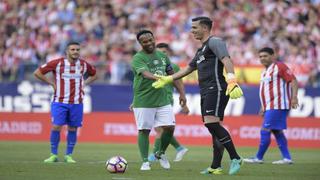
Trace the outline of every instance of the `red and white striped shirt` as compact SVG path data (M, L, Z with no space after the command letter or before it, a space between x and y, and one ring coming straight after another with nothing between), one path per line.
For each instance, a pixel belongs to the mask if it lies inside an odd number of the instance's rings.
M74 63L70 63L67 59L63 58L59 58L51 61L41 66L39 69L42 74L45 74L52 71L55 79L56 86L56 90L54 94L53 102L58 102L68 104L77 104L82 103L83 98L84 94L83 88L84 78L84 74L89 74L87 75L92 76L96 74L95 68L84 60L80 59Z
M268 67L261 73L260 86L260 100L261 104L264 109L264 110L277 109L290 109L291 105L291 87L290 83L295 77L290 70L284 63L280 62L277 62L273 63Z

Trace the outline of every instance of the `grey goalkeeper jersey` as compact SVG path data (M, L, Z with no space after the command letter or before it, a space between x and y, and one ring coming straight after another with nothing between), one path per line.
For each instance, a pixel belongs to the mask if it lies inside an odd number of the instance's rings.
M211 36L207 41L203 43L201 48L198 49L193 59L189 64L190 67L198 70L198 78L200 89L201 95L206 94L213 91L217 91L226 90L227 84L225 78L223 74L224 64L220 61L225 57L230 57L225 43L221 38Z

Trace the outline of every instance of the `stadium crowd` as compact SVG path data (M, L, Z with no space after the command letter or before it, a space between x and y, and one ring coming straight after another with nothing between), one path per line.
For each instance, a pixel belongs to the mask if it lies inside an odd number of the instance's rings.
M223 38L227 41L230 54L237 67L259 66L259 62L256 51L266 45L276 48L279 60L285 62L295 73L301 86L320 86L320 0L292 0L288 1L256 0L200 0L196 1L182 0L111 0L107 1L91 0L3 0L0 4L0 64L1 68L0 82L21 80L31 78L30 73L41 64L63 55L66 44L71 40L81 43L81 56L97 67L99 74L99 81L114 84L129 83L132 77L130 63L133 54L140 49L135 38L136 32L142 28L150 28L155 34L157 42L169 42L175 55L171 60L183 66L190 61L199 45L190 34L191 18L197 16L203 15L211 17L214 22L213 34Z

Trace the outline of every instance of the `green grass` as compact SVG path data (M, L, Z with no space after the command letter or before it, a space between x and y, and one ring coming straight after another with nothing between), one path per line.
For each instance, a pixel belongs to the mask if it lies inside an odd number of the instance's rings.
M218 177L198 174L211 163L211 146L206 147L190 146L188 153L182 161L177 163L171 162L172 169L168 170L162 169L158 163L151 164L152 170L147 172L141 172L139 169L141 164L139 155L137 145L119 144L105 144L79 143L76 147L73 158L78 162L75 164L57 163L49 164L44 164L43 160L49 156L49 143L41 142L0 142L0 180L60 180L64 179L77 180L106 180L113 179L156 180L169 179L174 180L179 179L183 180L190 179L194 180L203 179L241 179L245 180L256 179L279 179L284 180L303 179L318 179L320 174L320 157L319 150L303 149L291 149L291 151L295 164L291 165L272 165L271 161L280 159L279 150L275 148L270 148L265 157L266 163L260 165L244 164L239 174L232 176L227 175L229 164L228 154L225 152L223 164L225 174ZM120 155L126 158L129 165L127 171L123 174L110 174L104 168L104 164L105 160L114 155ZM256 148L238 148L239 153L244 157L255 155ZM62 160L65 147L65 143L60 144L59 158ZM171 146L167 153L170 160L174 158L175 152Z

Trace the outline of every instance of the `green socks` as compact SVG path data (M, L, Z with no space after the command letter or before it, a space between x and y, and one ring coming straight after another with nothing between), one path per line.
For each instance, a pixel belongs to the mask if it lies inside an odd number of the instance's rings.
M160 153L164 153L166 150L173 136L173 130L164 130L161 136L160 141L161 139L160 148Z
M139 131L138 138L138 144L140 152L141 157L143 161L143 162L147 162L148 160L149 143L149 133L151 132L145 132Z
M154 143L154 147L153 152L154 154L158 151L160 150L160 146L161 142L160 138L156 138Z
M181 145L180 144L174 136L172 136L170 143L173 147L174 146L175 149L178 149Z

